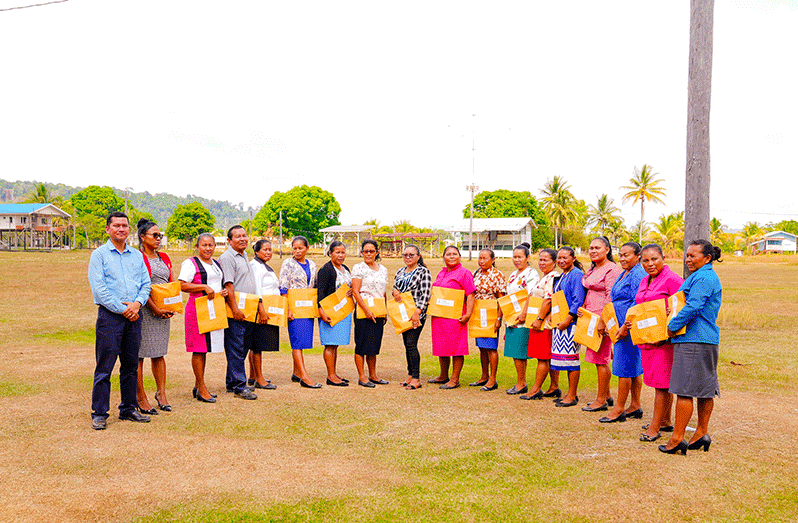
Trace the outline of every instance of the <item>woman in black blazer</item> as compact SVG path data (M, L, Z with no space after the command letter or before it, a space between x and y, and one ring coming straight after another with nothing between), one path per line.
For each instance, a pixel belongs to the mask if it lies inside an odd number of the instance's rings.
M328 374L326 382L328 385L341 387L348 386L348 380L342 378L336 373L337 351L338 345L349 345L351 337L352 315L350 314L334 326L330 325L331 319L321 306L319 306L319 335L321 344L325 346L324 353L324 359ZM343 263L346 256L345 245L339 241L335 241L330 244L328 252L331 260L318 270L316 283L319 303L325 298L333 293L344 284L351 286L347 296L352 296L351 284L352 280L349 268Z

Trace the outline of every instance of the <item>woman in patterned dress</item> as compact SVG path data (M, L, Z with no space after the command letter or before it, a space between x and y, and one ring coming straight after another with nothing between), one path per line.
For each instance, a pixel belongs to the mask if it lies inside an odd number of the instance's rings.
M402 333L406 354L408 376L401 385L408 390L415 390L422 387L420 380L420 356L417 345L422 330L426 320L426 312L430 298L432 282L431 273L424 263L420 250L415 244L408 244L405 248L403 254L404 267L395 273L392 295L396 302L402 302L401 293L411 292L416 310L410 318L412 328Z
M487 248L480 251L478 259L479 268L474 272L475 300L496 300L505 295L507 282L502 272L495 268L495 255L492 250ZM475 342L480 351L480 356L482 373L480 379L468 385L474 387L479 387L484 391L491 391L497 388L496 378L498 365L498 332L502 322L501 312L499 308L497 319L494 326L495 336L489 337L476 338Z
M528 389L526 382L527 356L528 350L529 330L524 324L526 317L527 309L526 300L522 305L516 326L506 325L504 356L513 358L517 376L516 384L506 391L507 394L514 395L527 393ZM529 266L528 260L530 255L528 242L514 247L512 260L516 270L512 272L508 279L507 288L507 294L510 295L523 289L529 289L537 285L539 278L536 270Z
M580 345L574 343L574 325L578 309L584 303L585 290L582 284L583 272L581 263L576 259L574 250L567 246L559 249L557 256L557 264L562 272L561 277L555 282L553 293L563 290L569 308L569 314L565 320L556 325L553 334L551 367L553 371L567 370L568 374L569 389L565 396L555 400L555 406L560 407L570 407L578 404L577 390L580 374L579 350Z
M388 270L379 263L379 252L377 242L369 239L362 242L361 247L362 262L355 265L352 271L352 285L353 295L360 309L364 312L366 318L355 318L355 351L354 358L359 377L359 382L369 382L373 384L385 385L389 382L378 377L376 367L377 356L380 351L386 317L375 317L368 305L368 300L385 302L385 297L388 280ZM365 371L366 364L368 368L368 376Z
M216 403L216 395L208 390L204 378L207 353L224 353L224 328L203 334L199 333L195 300L204 295L211 301L217 293L226 298L227 290L222 286L223 272L218 262L212 258L216 245L213 235L209 233L203 233L198 236L196 247L199 255L183 261L178 279L181 283L181 291L190 293L184 312L186 351L192 353L192 367L195 377L195 383L192 393L199 402Z
M170 320L174 313L158 308L150 297L145 307L140 308L141 322L141 343L139 352L137 392L138 408L141 413L151 415L159 413L149 403L143 382L143 358L151 358L151 366L157 389L154 397L160 409L164 411L171 411L172 407L167 400L165 387L166 369L164 357L167 353L170 329ZM142 218L138 223L139 246L150 274L152 284L162 284L173 280L171 260L166 254L158 251L163 236L155 222Z

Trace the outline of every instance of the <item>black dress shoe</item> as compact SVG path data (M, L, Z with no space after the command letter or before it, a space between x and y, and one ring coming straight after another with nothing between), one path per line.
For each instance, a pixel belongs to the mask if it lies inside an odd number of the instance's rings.
M526 393L528 391L528 387L526 386L525 386L521 389L517 389L517 388L514 384L514 386L507 390L506 393L509 395L514 395Z
M254 388L259 389L270 390L274 390L278 387L270 382L269 382L265 385L260 385L257 381L254 386Z
M428 380L427 379L427 383L432 384L443 384L448 382L449 381L448 378L444 380L443 380L436 378L432 378Z
M301 382L301 378L297 376L294 374L292 374L291 377L291 381L293 382L297 382L297 383Z
M376 385L370 381L363 382L359 380L358 381L358 385L368 388L376 388Z
M621 413L618 417L614 418L610 418L606 416L603 417L599 419L600 424L601 423L608 423L625 422L627 418L627 414Z
M121 420L128 420L141 423L148 423L152 419L148 416L142 414L135 410L125 413L120 413L119 418Z
M256 381L255 379L248 379L247 381L247 385L250 386L251 386L255 385Z
M196 387L195 386L192 390L192 394L194 398L197 398L198 394L198 391ZM209 393L212 398L216 398L217 396L217 394L210 392Z
M92 422L91 426L93 430L104 430L106 429L107 423L106 418L98 417L94 417L93 419L92 417Z
M469 383L469 387L481 387L486 385L486 384L489 380L485 379L487 380L480 381L476 381L471 383Z
M216 403L217 401L216 396L215 398L212 394L209 399L204 398L200 393L197 393L195 397L198 401L202 402L211 403Z
M549 392L543 394L542 397L551 397L560 398L562 393L561 394L561 389L558 388L553 391Z
M252 387L246 386L242 389L252 392L254 391L255 387ZM234 388L226 387L226 392L231 393L235 392Z
M389 384L389 381L382 379L375 380L371 379L369 379L369 381L375 384L380 385L384 385Z
M456 384L451 386L447 384L444 384L439 387L442 390L446 390L455 389L460 387L460 383L458 381Z
M643 411L641 407L636 410L628 413L626 413L626 417L632 419L630 418L642 419L643 415Z
M582 407L582 411L589 412L607 411L608 409L608 405L606 401L605 403L598 407L594 408L592 408L589 406Z
M681 453L682 455L686 455L688 448L688 444L683 440L676 446L671 449L667 449L667 445L658 445L658 451L668 454L672 454Z
M520 399L525 400L542 400L543 396L543 392L539 390L538 392L532 395L524 395L520 396Z
M302 380L300 380L300 384L302 388L318 389L322 388L322 384L318 383L311 385Z
M337 383L332 381L331 379L327 378L326 380L326 384L331 386L340 387L347 387L348 383L342 380L341 382Z
M146 415L157 415L159 414L157 410L155 408L151 408L148 410L143 409L139 406L136 407L141 414Z
M687 447L690 450L695 450L699 449L703 447L704 452L708 452L711 442L711 438L706 434L694 442L689 444Z
M482 391L492 391L497 389L498 387L498 382L495 382L493 386L489 387L487 385L483 385L479 390Z
M555 406L558 407L570 407L578 405L579 399L577 395L574 400L570 402L564 402L560 400L555 401Z

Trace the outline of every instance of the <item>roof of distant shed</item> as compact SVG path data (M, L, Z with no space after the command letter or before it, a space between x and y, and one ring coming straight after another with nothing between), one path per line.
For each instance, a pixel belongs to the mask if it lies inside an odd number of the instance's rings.
M513 217L509 218L473 218L473 232L516 232L522 230L531 222L532 227L537 228L537 226L531 217ZM469 232L470 228L469 219L464 219L460 222L446 230L450 232Z
M354 233L367 232L371 230L374 226L368 226L364 225L358 226L347 226L337 225L320 229L319 231L323 233Z

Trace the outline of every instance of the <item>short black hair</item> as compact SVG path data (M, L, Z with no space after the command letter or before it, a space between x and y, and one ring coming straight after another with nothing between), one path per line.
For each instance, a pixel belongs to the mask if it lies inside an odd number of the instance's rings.
M113 218L123 218L129 221L128 216L123 212L119 211L115 211L115 212L110 213L107 218L106 225L109 226Z
M232 232L237 229L244 229L244 227L239 224L237 224L233 226L228 230L227 235L228 240L231 240L232 238Z

